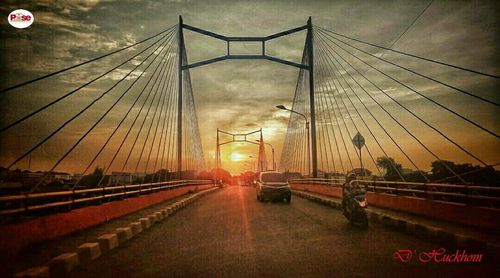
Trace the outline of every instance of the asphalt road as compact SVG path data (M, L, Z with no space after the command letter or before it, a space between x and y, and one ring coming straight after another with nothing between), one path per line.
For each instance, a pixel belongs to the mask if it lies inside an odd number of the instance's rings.
M275 202L258 203L253 187L229 187L210 194L184 208L161 223L142 233L132 240L100 258L89 266L71 273L77 277L264 277L353 277L378 277L395 276L399 277L434 276L446 277L483 276L494 271L494 263L485 256L482 263L471 264L461 263L420 263L416 256L407 264L392 257L397 249L414 250L418 253L446 247L394 231L380 225L371 225L368 230L357 229L350 226L339 210L335 210L294 196L290 204Z

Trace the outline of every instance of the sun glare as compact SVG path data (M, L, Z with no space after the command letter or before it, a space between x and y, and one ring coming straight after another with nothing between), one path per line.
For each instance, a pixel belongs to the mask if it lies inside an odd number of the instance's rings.
M238 153L235 152L231 154L231 161L239 161L243 159L243 155L242 155Z

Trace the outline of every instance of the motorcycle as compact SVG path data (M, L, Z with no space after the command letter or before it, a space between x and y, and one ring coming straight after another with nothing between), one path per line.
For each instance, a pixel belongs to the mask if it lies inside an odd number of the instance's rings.
M368 219L366 211L368 204L364 191L358 191L343 198L342 206L344 215L350 222L352 226L357 224L364 228L368 228Z

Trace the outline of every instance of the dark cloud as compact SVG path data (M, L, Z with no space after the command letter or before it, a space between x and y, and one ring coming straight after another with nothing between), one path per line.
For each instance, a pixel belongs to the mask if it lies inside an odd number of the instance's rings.
M3 19L0 28L0 83L5 87L91 58L136 41L177 23L178 17L182 13L185 23L230 36L253 36L266 35L305 24L308 16L312 16L314 24L389 47L420 11L427 5L428 1L284 1L97 1L47 1L4 1L0 7L5 20L11 9L22 8L30 10L35 15L35 23L28 29L16 31ZM277 146L278 158L290 114L273 108L280 103L291 107L298 70L270 62L256 61L227 61L192 70L191 75L206 158L211 159L217 126L229 131L241 131L263 127L266 140ZM494 1L455 1L435 0L429 8L395 45L397 49L471 68L496 74L500 74L498 23L499 5ZM102 61L96 66L87 66L63 76L46 80L0 97L2 108L0 122L4 125L78 86L131 55L130 51ZM358 69L392 96L471 147L476 148L482 140L489 144L476 150L490 162L498 158L498 142L447 115L418 96L371 70L342 50L336 49ZM117 71L38 118L26 124L30 131L19 141L16 135L1 134L3 162L36 141L38 134L45 134L60 123L62 117L67 117L96 97L132 68L132 64ZM483 123L495 131L499 130L497 111L492 107L487 108L481 103L431 82L407 73L349 49L385 72L417 88L426 95ZM498 102L498 82L455 71L445 67L431 65L357 44L365 50L441 80ZM193 62L225 54L225 43L186 31L186 44L189 61ZM391 112L395 113L427 142L438 144L435 133L429 132L424 128L364 79L358 79L372 95ZM270 42L267 50L269 54L297 62L301 60L304 45L305 31L295 35ZM134 99L132 95L119 104L108 120L103 122L91 142L102 140L120 118ZM317 78L319 87L349 104L347 85L345 91L333 88L334 78ZM358 94L360 98L376 116L389 121L386 116L366 94ZM82 119L59 138L68 144L86 123ZM86 118L89 122L113 100L115 92L94 107ZM346 110L340 101L340 107L333 109L338 113L337 120L354 118L362 126L353 109ZM363 114L371 125L376 125L355 97L351 94L353 103ZM451 159L470 160L455 150L446 154ZM242 51L252 51L252 44L236 46ZM339 69L338 74L350 81L348 72ZM407 136L394 128L393 133L408 141ZM56 156L47 148L44 157L52 159ZM249 147L238 147L240 152L254 151ZM429 157L424 157L418 162L427 166ZM69 163L65 166L75 170L82 165L75 166ZM89 144L82 147L84 153L90 149ZM405 143L410 146L416 144L410 140ZM448 151L450 147L434 146ZM381 139L388 141L379 130ZM328 107L324 107L326 120Z

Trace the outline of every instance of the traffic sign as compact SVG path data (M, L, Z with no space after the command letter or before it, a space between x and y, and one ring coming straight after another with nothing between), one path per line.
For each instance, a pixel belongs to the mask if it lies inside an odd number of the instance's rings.
M365 144L365 140L363 136L358 132L357 133L352 139L352 142L357 148L361 150L361 149Z

